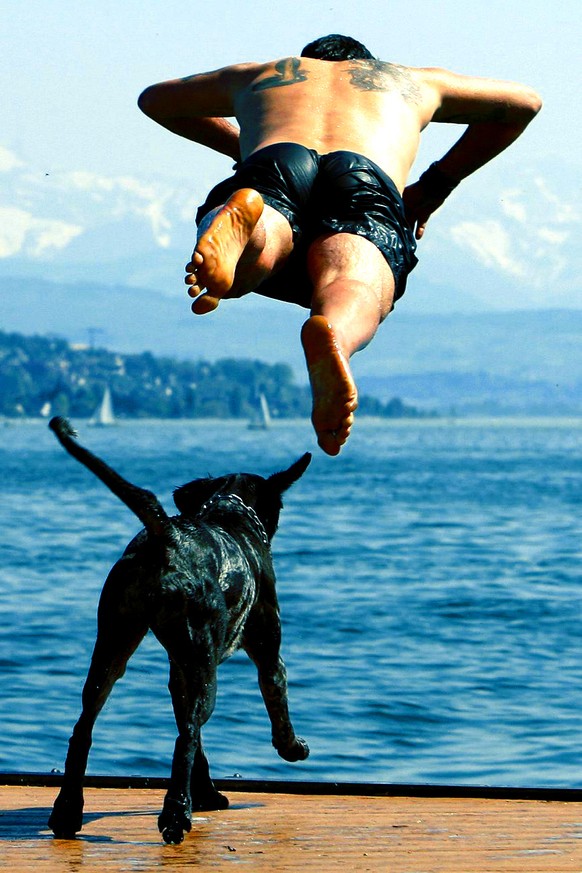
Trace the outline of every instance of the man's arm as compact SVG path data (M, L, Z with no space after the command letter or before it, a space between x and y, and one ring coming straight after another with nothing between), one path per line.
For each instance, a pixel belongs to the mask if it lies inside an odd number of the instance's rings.
M217 152L227 155L236 161L240 161L239 128L223 117L172 117L163 119L159 118L154 118L158 123L173 133L205 146ZM150 113L146 112L151 118Z
M235 115L234 98L237 88L245 77L245 70L252 65L241 65L164 82L145 88L138 100L138 106L149 117L172 132L224 154L236 160L240 160L239 129L226 119Z
M403 196L409 221L419 239L423 236L428 218L443 202L456 185L502 152L518 138L540 109L542 102L538 94L530 88L516 83L460 76L443 70L426 71L428 86L433 88L436 98L436 108L430 120L437 122L468 124L465 132L447 153L421 176L417 183L406 188Z

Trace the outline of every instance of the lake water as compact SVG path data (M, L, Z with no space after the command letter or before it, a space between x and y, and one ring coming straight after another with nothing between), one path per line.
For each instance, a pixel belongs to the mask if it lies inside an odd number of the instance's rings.
M155 491L169 509L172 488L196 477L245 470L267 475L288 465L306 450L314 450L313 464L288 494L273 548L283 620L283 652L289 672L291 712L297 732L311 744L311 758L299 764L284 763L274 752L253 665L240 653L220 668L218 705L203 734L214 777L223 778L237 773L246 778L580 787L582 783L582 422L385 422L359 420L343 454L332 460L317 450L308 423L280 423L267 432L248 430L243 423L126 423L103 431L79 424L80 438L131 481ZM109 568L141 525L101 483L63 451L44 422L3 426L0 453L2 543L0 557L0 771L43 772L63 768L69 734L80 711L80 694L93 646L98 595ZM97 722L89 773L168 776L176 731L167 686L167 657L151 634L140 647Z

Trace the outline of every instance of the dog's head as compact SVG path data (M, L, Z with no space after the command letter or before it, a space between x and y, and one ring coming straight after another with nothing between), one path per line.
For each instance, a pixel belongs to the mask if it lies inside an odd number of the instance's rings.
M235 495L257 514L269 538L273 537L276 531L282 506L282 495L303 475L311 460L311 453L306 453L287 469L272 475L266 479L258 475L243 473L234 474L213 478L198 479L176 489L173 496L176 507L182 515L193 517L199 514L205 504L222 496Z

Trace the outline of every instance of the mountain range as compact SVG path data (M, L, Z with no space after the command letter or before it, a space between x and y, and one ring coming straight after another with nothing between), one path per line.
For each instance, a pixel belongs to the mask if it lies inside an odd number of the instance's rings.
M184 268L194 244L196 208L212 185L232 171L226 158L223 167L203 159L181 177L103 175L86 168L52 172L27 164L17 155L0 145L0 276L13 276L69 283L81 281L137 287L179 294ZM485 311L530 308L582 308L582 251L577 243L582 219L576 189L558 190L550 158L524 170L519 163L519 151L510 151L460 185L441 210L434 214L418 250L420 261L409 282L405 308L420 312Z

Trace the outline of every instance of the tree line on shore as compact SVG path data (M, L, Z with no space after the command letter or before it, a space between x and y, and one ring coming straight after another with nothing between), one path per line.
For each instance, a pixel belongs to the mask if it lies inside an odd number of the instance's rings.
M0 415L9 418L34 417L51 414L88 418L94 414L106 389L111 393L116 416L123 418L250 418L255 412L261 395L265 396L272 416L278 418L308 417L312 408L309 386L296 384L291 367L286 364L267 364L257 360L225 358L211 362L206 360L190 361L155 356L151 353L123 354L97 347L76 345L56 336L26 336L21 334L0 332ZM374 397L360 397L360 414L391 417L417 417L421 413L396 398L385 404Z

